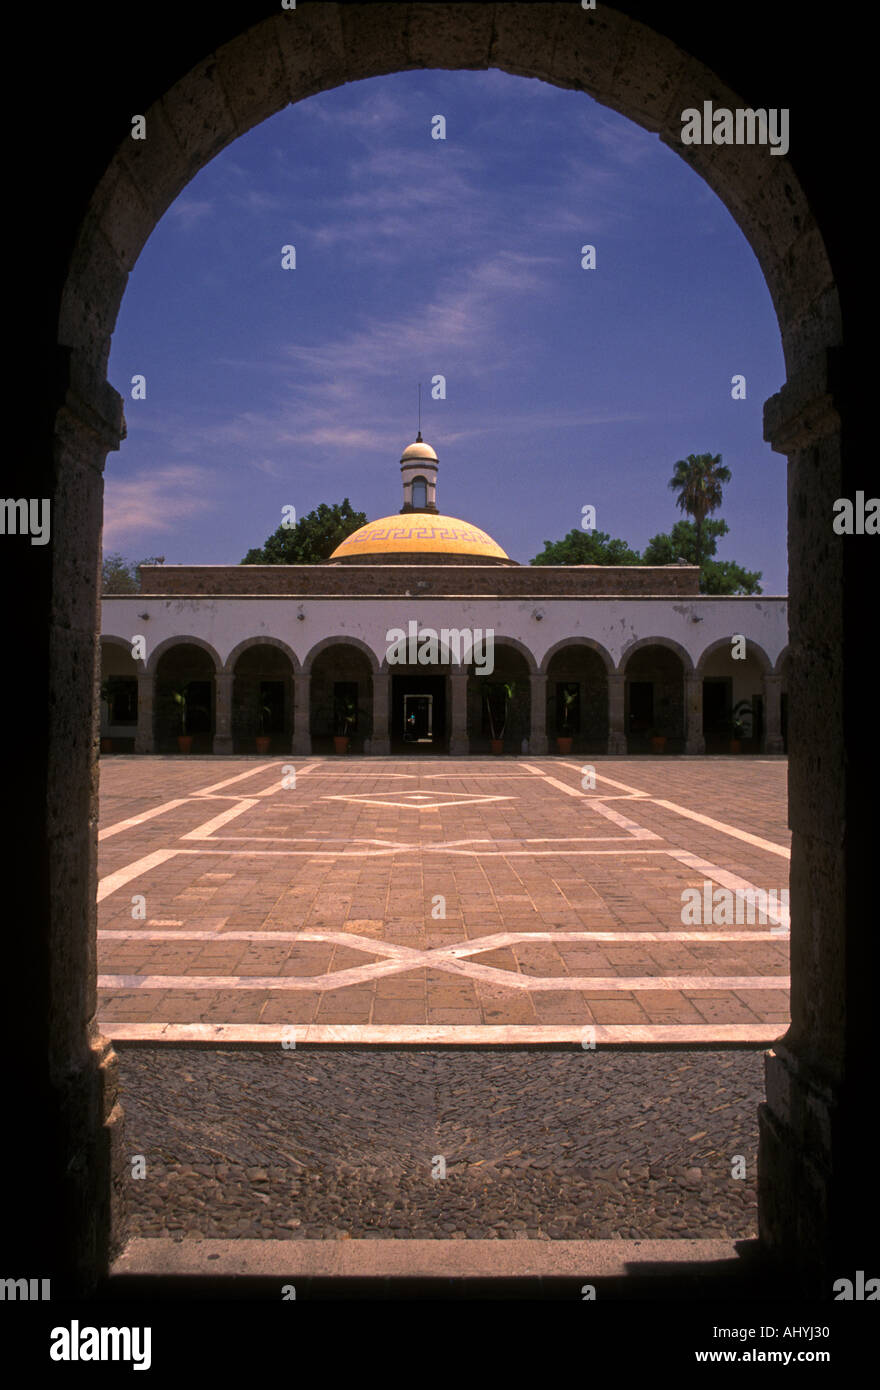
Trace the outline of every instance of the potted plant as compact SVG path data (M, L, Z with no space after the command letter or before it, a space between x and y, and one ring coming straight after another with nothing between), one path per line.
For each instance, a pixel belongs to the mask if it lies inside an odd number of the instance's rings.
M260 754L266 754L270 751L271 735L266 732L267 725L271 718L273 712L271 706L262 703L260 711L260 732L256 737L256 751Z
M349 696L338 698L335 705L335 724L334 745L336 753L343 754L347 752L349 744L350 733L356 722L357 708L355 700Z
M557 749L560 754L570 754L574 738L570 732L572 708L578 697L578 689L567 687L562 689L562 712L561 725L563 732L557 736Z
M742 750L742 740L750 734L753 709L749 700L743 698L733 708L730 725L731 738L730 743L730 754L739 754Z
M186 733L187 696L188 682L174 687L171 693L175 702L178 706L180 711L180 731L177 739L179 751L183 753L190 753L192 746L192 736Z
M516 686L514 680L498 684L492 689L487 690L485 698L490 731L491 752L496 755L503 754L503 739L509 708L515 692ZM493 709L493 695L500 705L500 718L496 719L498 708Z

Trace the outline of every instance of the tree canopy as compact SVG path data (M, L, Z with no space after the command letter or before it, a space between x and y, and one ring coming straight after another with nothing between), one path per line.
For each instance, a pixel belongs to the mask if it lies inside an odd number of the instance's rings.
M530 561L531 565L558 565L562 564L583 565L635 565L643 563L638 552L631 549L626 542L607 533L574 529L557 542L544 541L544 551Z
M722 484L731 481L730 470L722 464L722 456L706 453L699 455L688 454L687 459L676 461L674 474L668 485L677 492L676 502L679 508L694 518L696 544L695 563L701 565L707 553L704 540L705 521L709 513L717 510L722 501Z
M748 571L733 561L714 559L719 540L729 532L729 525L721 518L710 518L709 512L717 509L721 500L721 483L730 480L730 471L721 465L721 457L706 454L679 461L669 486L678 489L678 505L684 510L691 509L695 519L677 521L668 533L658 533L649 540L642 554L633 549L627 542L603 532L571 531L559 541L544 541L544 551L532 559L531 565L670 565L682 561L700 567L700 593L717 595L761 594L761 572Z
M707 519L703 524L702 544L703 548L700 581L700 593L717 595L761 594L761 572L749 572L733 561L720 561L712 558L716 552L718 540L730 531L724 519ZM669 533L659 533L649 540L642 557L642 563L653 565L673 564L682 558L690 564L696 564L698 551L697 528L693 522L678 521Z
M340 505L322 503L314 510L301 518L292 526L281 524L262 546L248 551L241 564L313 564L325 561L345 538L367 523L366 513L354 511L347 496Z
M102 576L101 593L106 594L136 594L140 592L138 569L139 565L152 565L164 563L164 557L150 557L139 562L127 561L120 553L110 553L103 556L102 563Z

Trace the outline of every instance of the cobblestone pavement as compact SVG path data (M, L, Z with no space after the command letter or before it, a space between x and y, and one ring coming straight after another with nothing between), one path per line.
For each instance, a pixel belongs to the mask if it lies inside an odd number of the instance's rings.
M580 763L563 759L196 759L155 757L102 759L99 913L99 1019L111 1037L275 1041L285 1028L295 1040L353 1042L574 1041L593 1028L597 1040L770 1041L788 1024L788 935L785 909L763 919L718 917L682 924L682 891L712 895L784 890L789 880L784 759L595 759L596 786L585 786Z
M763 1058L759 1051L656 1052L411 1049L225 1049L120 1047L126 1154L145 1158L146 1175L127 1183L133 1235L185 1237L486 1239L751 1238L756 1234L756 1109L762 1097ZM445 1160L446 1178L434 1177L440 1157Z

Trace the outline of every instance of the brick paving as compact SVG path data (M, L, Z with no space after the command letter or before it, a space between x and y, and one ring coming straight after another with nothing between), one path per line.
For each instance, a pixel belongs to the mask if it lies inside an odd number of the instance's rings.
M107 1033L122 1038L199 1025L293 1031L304 1042L339 1027L339 1040L414 1041L426 1027L450 1042L489 1028L500 1041L514 1041L526 1027L553 1039L595 1027L600 1042L634 1029L690 1028L701 1039L736 1025L777 1037L788 1023L788 936L778 923L683 925L682 889L746 884L775 891L787 887L786 764L782 759L595 758L596 788L583 790L579 763L558 758L488 759L216 759L102 758L99 875L99 1019Z

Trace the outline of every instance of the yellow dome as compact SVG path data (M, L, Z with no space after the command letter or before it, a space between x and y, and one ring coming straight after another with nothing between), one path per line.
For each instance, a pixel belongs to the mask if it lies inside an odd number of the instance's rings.
M348 560L389 555L412 555L415 562L419 555L451 555L472 557L476 560L514 563L488 534L472 524L457 518L434 513L416 512L408 514L389 516L370 522L346 538L331 555L330 560Z

